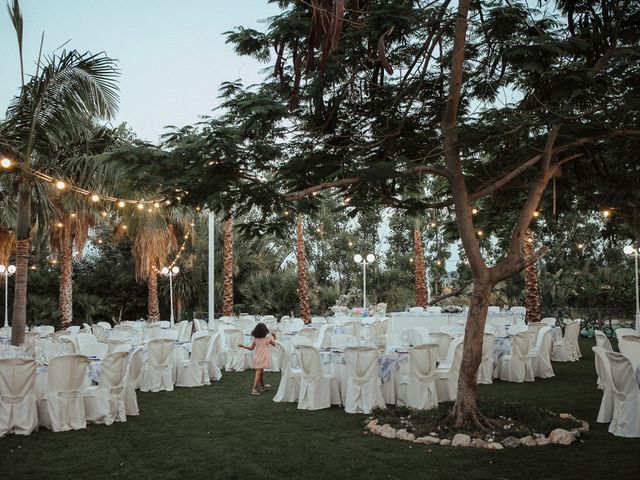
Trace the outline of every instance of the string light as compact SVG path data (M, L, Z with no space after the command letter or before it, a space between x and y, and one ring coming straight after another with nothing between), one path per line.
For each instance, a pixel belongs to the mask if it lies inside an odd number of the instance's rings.
M606 218L609 218L611 215L611 211L609 209L605 209L602 211L602 215Z
M76 218L77 215L74 213L73 212L70 216L72 217L70 218Z
M472 214L474 215L478 214L479 210L477 209L479 208L473 207L471 211Z
M105 218L109 215L108 214L107 211L102 211L101 214L102 217Z
M121 200L119 202L118 200L117 206L120 208L124 208L125 206L125 202Z
M478 230L477 233L478 236L482 237L484 234L485 233L481 230Z
M99 202L100 198L97 194L92 194L91 197L91 201L95 203Z
M137 205L137 207L139 210L143 210L145 208L143 203L141 202L140 201Z
M55 185L58 190L64 190L66 187L66 183L60 180L56 182Z
M353 243L350 239L348 242L348 245L349 247L353 247Z
M63 226L65 225L61 222L59 222L55 225L59 228L65 227Z
M433 228L435 228L437 226L436 222L431 222L430 226Z
M13 162L8 158L5 157L0 160L0 164L3 168L8 169L13 165Z
M536 210L535 212L534 210L533 216L534 218L538 218L540 216L540 212Z
M577 246L578 249L581 250L584 248L584 244L582 243L578 243Z

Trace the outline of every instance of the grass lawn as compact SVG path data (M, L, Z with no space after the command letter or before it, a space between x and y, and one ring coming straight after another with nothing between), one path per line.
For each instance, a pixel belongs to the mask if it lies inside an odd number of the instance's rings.
M230 478L326 479L388 478L541 479L640 478L640 439L619 439L607 432L608 425L595 424L601 393L595 386L596 378L591 347L594 341L582 339L580 344L584 357L579 363L554 363L556 378L526 384L500 383L480 386L481 397L526 402L558 412L570 412L590 423L592 429L580 442L569 447L552 446L494 451L418 445L363 434L363 415L349 415L339 408L310 412L297 410L294 404L277 404L271 401L274 391L256 398L249 395L252 372L223 374L221 382L207 387L138 395L141 415L110 426L91 426L83 431L56 433L42 430L27 437L10 436L0 439L0 479L85 479L118 478L153 479ZM267 381L277 387L279 374L267 374Z

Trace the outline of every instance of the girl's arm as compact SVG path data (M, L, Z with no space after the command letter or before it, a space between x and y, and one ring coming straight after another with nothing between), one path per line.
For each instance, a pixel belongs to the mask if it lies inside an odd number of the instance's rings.
M271 333L271 337L272 337L269 342L270 345L274 347L276 346L275 340L276 338L275 333Z
M243 344L239 344L239 347L248 350L254 350L255 346L255 339L254 339L251 344L250 346L246 346Z

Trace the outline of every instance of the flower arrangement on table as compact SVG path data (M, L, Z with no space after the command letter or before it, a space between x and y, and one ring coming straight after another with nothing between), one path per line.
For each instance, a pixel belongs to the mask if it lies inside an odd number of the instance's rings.
M460 306L456 305L446 305L441 308L442 313L461 313L464 309Z
M379 303L373 308L372 315L373 316L381 318L386 316L387 304L385 303Z
M363 307L353 307L351 310L350 316L356 318L362 318L366 317L370 314L369 313L368 309L364 309Z
M348 307L343 305L335 305L329 308L333 311L333 312L335 316L344 316L349 315L350 311Z

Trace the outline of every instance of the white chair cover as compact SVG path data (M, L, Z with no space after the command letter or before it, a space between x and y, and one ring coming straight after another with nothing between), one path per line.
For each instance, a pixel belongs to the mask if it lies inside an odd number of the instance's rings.
M436 365L439 354L438 352L439 348L436 343L417 345L410 350L410 357L408 373L401 378L399 388L397 400L397 405L405 405L411 408L420 409L428 409L437 407L438 403L437 389L435 383Z
M87 333L78 333L74 338L74 339L78 352L82 352L83 349L89 345L98 343L97 338L93 334Z
M67 327L66 331L67 330L69 333L70 335L74 335L78 334L81 328L82 327L75 325L74 325Z
M248 318L239 318L236 322L236 328L246 334L250 334L254 327L255 327L255 323L252 319Z
M221 331L220 328L226 325L225 322L219 319L210 319L208 323L208 328L210 331L219 332Z
M210 335L210 340L209 347L210 351L208 354L208 369L210 381L220 381L222 377L222 374L219 366L225 364L220 362L218 357L222 354L222 333L214 333Z
M28 435L38 429L38 419L35 389L36 364L34 360L23 358L12 358L8 359L0 359L0 437L12 433L20 435Z
M171 327L171 322L169 321L163 321L159 320L161 321L157 321L157 323L161 328L162 329L170 329Z
M325 375L322 370L319 353L313 346L303 345L296 346L296 353L302 372L298 409L303 409L314 410L328 408L333 404L341 405L341 400L336 379L330 375Z
M488 314L499 314L500 312L500 307L498 306L489 306L488 309Z
M106 330L109 330L113 328L109 322L101 321L96 324L99 325Z
M56 432L80 429L86 428L86 419L84 403L82 396L83 384L86 377L86 370L89 362L86 356L80 355L66 355L52 358L48 366L47 383L47 388L44 398L38 401L38 410L39 424Z
M251 368L250 353L246 350L239 347L239 344L244 344L244 334L242 330L229 328L229 329L224 330L224 334L227 346L225 371L243 371L248 368Z
M609 338L601 331L596 329L594 332L596 341L596 346L601 347L606 351L613 351Z
M173 379L172 356L175 344L173 340L167 339L154 339L148 343L148 360L143 369L142 376L140 381L141 391L146 392L150 391L155 392L163 390L172 391L174 387Z
M409 310L410 313L420 313L424 312L424 308L422 307L416 306L418 307L411 307Z
M313 343L315 340L318 334L318 330L316 328L312 327L304 327L298 332L298 336L307 338Z
M98 324L93 324L92 326L92 330L93 334L98 342L102 342L107 337L105 328L102 325Z
M127 379L125 389L125 407L126 415L130 416L139 415L139 409L137 401L136 389L139 381L143 366L143 349L140 347L133 352L130 357L127 375Z
M630 361L624 355L614 352L605 352L605 356L610 361L615 405L613 418L609 427L609 432L617 436L628 437L640 437L640 389L637 384L634 371Z
M596 371L603 391L603 394L597 418L597 423L607 423L611 422L614 415L614 410L615 404L613 394L613 381L611 375L611 367L609 361L604 352L607 351L600 347L596 346L592 348L594 354Z
M314 343L314 346L319 349L325 347L330 347L334 345L332 343L334 327L329 324L323 324L320 328L316 339Z
M144 340L148 342L149 341L161 337L161 326L157 324L144 325L143 330Z
M573 361L578 361L582 356L580 351L579 346L578 340L581 326L581 320L577 319L568 323L565 328L564 337L564 342L567 347L570 356Z
M624 335L621 339L618 346L620 351L631 363L634 369L634 370L640 367L640 336L632 335Z
M494 367L493 356L495 337L493 334L485 333L483 338L482 357L481 363L478 372L478 383L483 384L490 384L492 383Z
M452 340L452 336L445 332L431 332L429 335L429 340L434 343L438 344L438 360L443 362L446 360L450 345Z
M529 331L518 332L515 336L514 335L510 354L502 357L499 370L497 374L501 380L505 381L522 383L524 381L534 381L531 359L528 354L529 350L530 336Z
M427 308L427 313L434 314L441 314L442 312L442 311L441 307L435 306L430 306L428 307Z
M178 339L180 341L188 342L190 340L192 332L193 322L182 321L178 324L179 328Z
M203 320L199 319L194 319L193 321L193 325L196 331L206 331L208 328L207 322Z
M105 358L108 355L110 346L105 343L97 342L95 343L86 343L83 347L79 349L78 353L84 355L88 357L94 357L101 360Z
M175 341L179 340L179 332L175 330L171 329L161 329L159 338L164 339L169 339Z
M546 326L539 330L536 346L529 354L533 371L534 377L545 378L550 378L554 376L553 368L551 362L551 348L553 340L553 333L551 327Z
M547 317L540 319L542 320L540 321L548 326L555 326L557 322L557 319L554 317Z
M436 389L439 402L454 401L457 395L457 386L463 351L463 343L464 337L458 337L451 342L447 358L444 363L440 364L436 370Z
M41 326L36 326L32 328L32 331L39 333L43 335L49 335L54 333L55 331L55 327L50 325L39 325Z
M99 382L97 386L92 386L85 389L83 395L87 421L91 423L111 425L115 421L126 421L125 394L125 387L128 359L128 352L117 352L109 355L101 362Z
M360 331L362 325L360 321L349 321L344 323L344 333L355 337L359 337Z
M206 330L196 333L207 333L192 340L192 352L189 359L178 364L178 370L176 386L185 387L198 387L210 384L209 369L209 363L211 351L210 344L211 339Z
M273 399L274 402L297 402L299 398L302 370L292 368L289 361L289 354L280 342L276 340L276 346L274 349L279 359L281 378L277 392Z
M509 311L510 313L518 315L526 315L526 307L522 306L514 306L509 309Z
M615 330L616 337L619 342L623 336L628 335L637 335L637 333L634 329L630 328L619 328Z
M370 413L374 407L386 408L382 392L382 384L378 374L378 353L373 347L347 347L344 352L347 368L347 379L346 394L344 394L344 404L346 413Z

